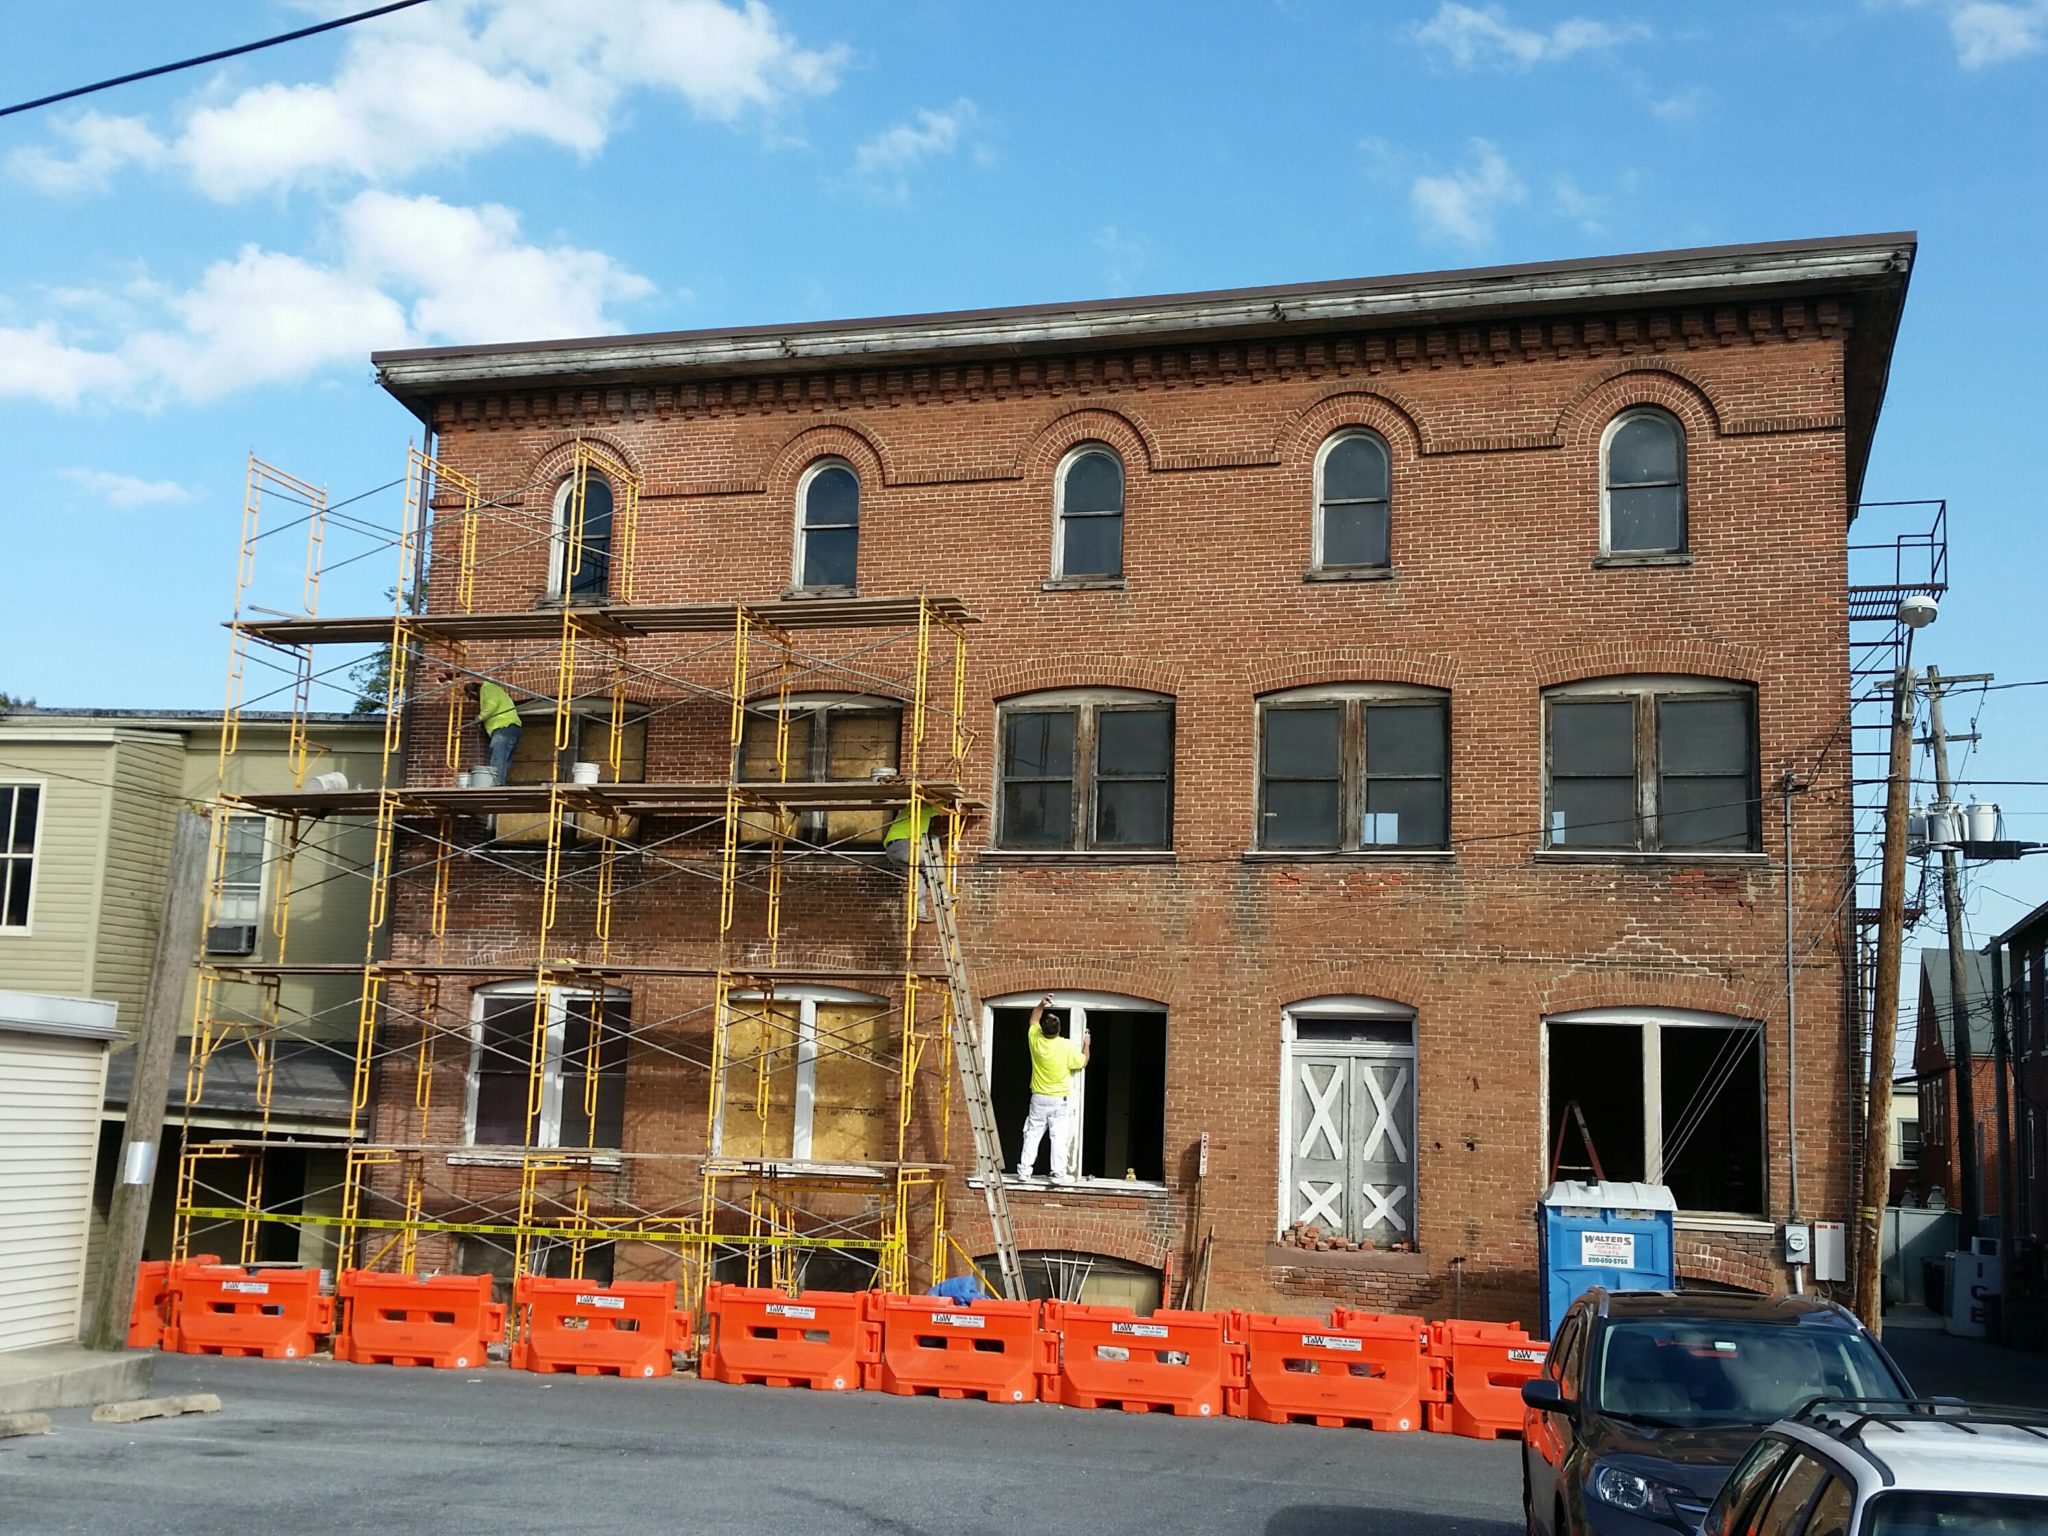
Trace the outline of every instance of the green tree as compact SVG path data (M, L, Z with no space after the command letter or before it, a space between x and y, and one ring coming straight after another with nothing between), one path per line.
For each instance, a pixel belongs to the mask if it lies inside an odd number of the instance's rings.
M37 707L34 698L16 696L0 691L0 716L16 713L33 713Z
M357 694L350 712L359 715L380 714L386 707L392 659L390 642L386 641L352 667L347 674L349 684ZM401 602L407 612L413 609L413 590L408 587ZM397 600L397 588L385 589L386 600Z

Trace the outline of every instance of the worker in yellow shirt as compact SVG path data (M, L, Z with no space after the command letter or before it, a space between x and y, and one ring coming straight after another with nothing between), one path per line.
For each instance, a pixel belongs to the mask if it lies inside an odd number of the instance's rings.
M1076 1176L1073 1160L1074 1132L1071 1078L1088 1064L1092 1040L1086 1032L1077 1046L1068 1036L1068 1020L1050 1010L1051 995L1044 995L1033 1008L1026 1034L1032 1065L1029 1108L1024 1126L1018 1178L1032 1179L1041 1141L1051 1132L1051 1177L1057 1180Z
M488 740L489 762L496 784L503 785L507 782L510 767L522 730L522 720L508 692L496 682L485 680L473 687L479 727Z

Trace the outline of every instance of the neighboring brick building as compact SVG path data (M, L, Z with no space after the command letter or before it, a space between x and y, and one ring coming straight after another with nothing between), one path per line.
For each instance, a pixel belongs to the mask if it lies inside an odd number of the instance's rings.
M1988 1186L1986 1201L2011 1219L2005 1245L2007 1295L2003 1316L2008 1342L2036 1349L2048 1348L2048 903L2034 909L1987 947L1995 966L1991 985L2001 994L2007 1054L2006 1111L1997 1141L2010 1172L2007 1184ZM1995 1115L1997 1082L1994 1075L1991 1090Z
M1892 235L1082 305L379 355L381 377L489 503L473 607L507 611L603 595L602 561L566 573L547 536L577 439L597 443L641 478L634 602L707 602L840 593L957 595L975 616L967 715L976 735L962 917L975 988L992 1010L995 1098L1014 1138L1022 1007L1050 989L1095 1032L1075 1180L1011 1194L1022 1247L1091 1255L1143 1295L1147 1275L1187 1265L1212 1227L1210 1303L1447 1308L1457 1274L1468 1313L1534 1311L1534 1205L1575 1102L1609 1178L1664 1178L1679 1193L1686 1278L1760 1289L1782 1284L1771 1226L1790 1214L1779 778L1791 769L1816 779L1798 803L1798 1178L1805 1217L1848 1219L1856 1135L1843 899L1851 874L1845 546L1874 432L1915 241ZM708 1134L702 1063L632 1050L607 1066L599 1115L630 1150L701 1148ZM842 859L792 883L784 925L814 953L859 958L888 948L891 878ZM652 781L719 779L726 719L641 679L632 770ZM715 965L715 886L669 879L658 899L619 907L613 959ZM532 935L531 883L510 874L459 887L443 954L484 964ZM817 773L854 773L897 755L888 698L807 700ZM677 976L625 986L635 1021L702 1011L711 983ZM431 1141L477 1139L495 1089L457 1080ZM400 882L393 957L434 953L423 894ZM475 642L466 665L544 689L512 643ZM410 771L441 783L439 713L427 713ZM790 1106L791 1154L832 1133L810 1100ZM451 545L436 539L429 608L455 602ZM957 1187L949 1202L968 1247L986 1251L976 1199ZM412 1113L411 1084L386 1094L384 1140ZM1321 1252L1282 1241L1308 1221L1337 1241Z
M1970 1138L1959 1137L1955 1066L1953 1056L1957 1015L1947 947L1921 949L1913 1063L1920 1094L1921 1154L1909 1186L1923 1205L1937 1189L1950 1209L1963 1206L1962 1161L1967 1148L1974 1147L1977 1166L1977 1218L1998 1216L2000 1143L1996 1113L1997 1075L1990 958L1973 950L1963 956L1975 1131Z

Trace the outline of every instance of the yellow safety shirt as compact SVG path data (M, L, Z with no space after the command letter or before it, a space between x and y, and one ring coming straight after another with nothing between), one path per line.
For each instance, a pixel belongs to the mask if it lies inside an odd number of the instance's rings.
M486 735L507 727L521 726L521 718L508 693L502 687L492 682L486 681L481 684L479 694L479 722Z
M911 835L911 810L907 807L886 829L884 844L908 840ZM918 807L918 823L917 830L920 837L929 832L931 825L941 812L938 806L927 803Z
M1052 1036L1045 1033L1041 1024L1028 1028L1027 1037L1032 1061L1031 1090L1032 1094L1063 1098L1069 1095L1071 1076L1085 1064L1081 1047L1067 1036Z

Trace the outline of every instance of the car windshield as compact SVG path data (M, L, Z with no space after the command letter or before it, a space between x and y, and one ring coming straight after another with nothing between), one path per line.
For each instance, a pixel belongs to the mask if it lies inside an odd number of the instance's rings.
M1605 1414L1684 1426L1731 1422L1767 1423L1789 1413L1804 1400L1818 1396L1897 1397L1902 1388L1864 1334L1843 1329L1711 1321L1647 1320L1610 1323L1603 1336L1595 1379L1597 1407Z
M1897 1492L1880 1495L1871 1503L1866 1524L1870 1536L2029 1536L2048 1536L2048 1498L1952 1492Z

